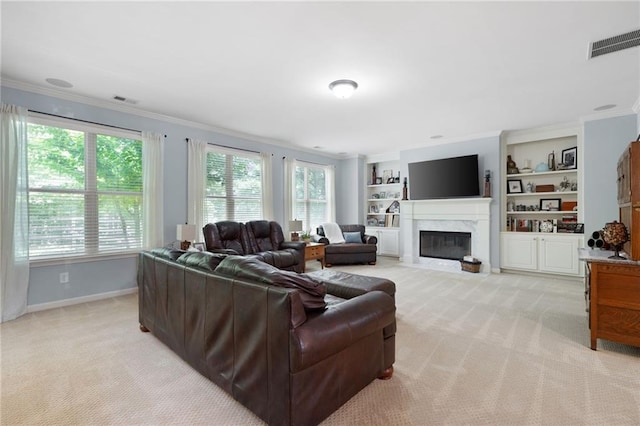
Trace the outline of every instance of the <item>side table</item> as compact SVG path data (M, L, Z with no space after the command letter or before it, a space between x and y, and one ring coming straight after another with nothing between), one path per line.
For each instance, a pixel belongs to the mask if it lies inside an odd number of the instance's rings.
M305 263L303 266L303 272L307 271L306 270L306 261L311 260L316 260L314 259L320 260L321 264L321 268L324 269L325 251L325 245L322 243L311 242L306 244L305 251Z

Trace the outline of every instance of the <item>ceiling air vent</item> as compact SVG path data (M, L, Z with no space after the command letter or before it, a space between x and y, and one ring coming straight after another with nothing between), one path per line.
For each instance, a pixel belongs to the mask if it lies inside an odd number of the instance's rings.
M591 58L633 47L640 46L640 29L630 32L591 43L589 58Z

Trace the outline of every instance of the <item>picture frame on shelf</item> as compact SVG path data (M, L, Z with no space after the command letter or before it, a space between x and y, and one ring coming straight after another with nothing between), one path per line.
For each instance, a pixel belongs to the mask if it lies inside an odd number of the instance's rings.
M376 177L376 181L375 184L377 185L382 184L383 180L383 178L381 177Z
M511 179L507 180L507 193L510 194L523 193L523 189L522 180L520 179Z
M374 204L370 206L369 207L369 212L372 213L379 213L379 210L378 205Z
M562 150L561 157L561 162L564 166L565 169L577 169L577 146L572 148Z
M393 179L393 170L389 169L383 171L382 180L383 183L389 183L389 178Z
M548 199L544 198L540 200L540 211L559 211L561 206L561 199L559 198L552 198Z
M380 192L379 197L381 199L386 199L387 197L387 195L385 191L381 191L383 192Z
M201 252L205 251L206 247L204 242L197 242L193 244L193 247L197 250Z

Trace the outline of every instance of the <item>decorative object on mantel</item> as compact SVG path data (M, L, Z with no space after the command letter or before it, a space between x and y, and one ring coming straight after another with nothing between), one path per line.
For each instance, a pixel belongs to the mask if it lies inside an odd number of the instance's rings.
M615 221L607 223L602 231L603 240L611 245L615 252L616 253L608 258L613 259L626 259L622 256L620 256L619 252L621 249L623 244L628 241L628 237L629 238L626 226L622 223Z
M491 196L491 191L490 174L490 170L485 170L485 175L484 192L483 197L488 198L492 197Z
M402 196L402 200L408 200L408 194L407 183L407 179L405 176L403 184Z

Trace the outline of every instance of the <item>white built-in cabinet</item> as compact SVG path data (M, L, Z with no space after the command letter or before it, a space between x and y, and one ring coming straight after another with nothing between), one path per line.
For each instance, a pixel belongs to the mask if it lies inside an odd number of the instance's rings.
M377 255L399 257L400 255L400 201L402 197L402 178L399 173L399 160L389 160L387 155L379 157L369 157L367 161L366 174L364 178L366 185L366 193L364 220L367 235L375 236L377 240ZM375 166L375 179L373 173Z
M567 128L541 129L505 133L502 138L501 150L502 166L501 199L501 225L500 248L501 269L576 276L582 276L584 270L578 258L578 248L584 246L584 234L575 231L583 221L582 154L583 143L580 126ZM558 166L558 162L564 164L563 154L574 161L568 166ZM550 153L555 157L556 167L548 170ZM515 162L518 171L509 169L508 160Z
M377 255L390 256L398 257L400 249L399 238L400 233L398 229L391 229L367 227L365 233L377 237Z
M550 234L546 235L529 232L524 233L514 232L516 233L504 232L501 236L501 268L533 272L580 276L583 270L577 256L578 248L582 247L583 237L578 235L562 236Z

